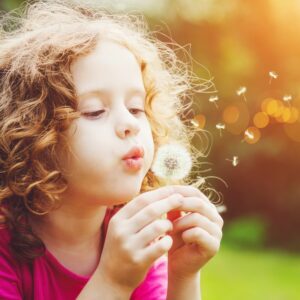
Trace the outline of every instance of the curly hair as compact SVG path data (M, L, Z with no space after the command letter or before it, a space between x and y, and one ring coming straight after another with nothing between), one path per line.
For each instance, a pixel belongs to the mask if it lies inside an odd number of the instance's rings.
M10 248L17 260L31 262L34 258L43 254L45 249L43 242L34 233L28 221L29 214L46 214L60 205L59 195L67 188L68 181L63 177L56 153L62 145L67 145L63 133L80 114L77 109L76 94L70 71L70 65L75 58L86 55L95 48L99 40L108 38L127 47L135 56L140 66L147 95L146 100L146 113L151 125L155 148L174 139L189 148L195 162L199 156L204 156L207 149L206 145L199 151L193 151L191 141L197 129L193 126L189 126L186 117L192 107L191 91L207 91L212 85L211 81L198 78L191 72L188 64L179 60L175 51L166 43L161 42L149 28L142 15L111 12L107 9L60 0L45 0L32 3L26 3L19 9L2 15L0 23L0 203L1 223L6 224L12 233ZM142 182L141 192L157 188L162 184L150 169Z

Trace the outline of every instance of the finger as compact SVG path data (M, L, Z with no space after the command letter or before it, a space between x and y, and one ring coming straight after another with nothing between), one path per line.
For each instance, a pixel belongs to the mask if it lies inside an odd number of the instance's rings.
M198 227L196 227L183 232L182 237L185 243L189 244L194 243L200 246L200 248L204 249L208 256L212 256L219 250L220 246L220 241L211 236L208 232Z
M164 186L166 187L158 188L158 189L146 192L143 193L134 198L118 211L118 218L121 219L128 219L134 215L139 211L150 204L175 194L174 190L172 186Z
M154 261L167 252L171 249L173 242L172 238L168 235L167 235L152 243L147 247L140 251L142 259L142 260L147 262L150 266Z
M212 204L210 202L210 204L205 201L201 198L197 197L184 197L182 200L183 202L181 206L180 205L180 210L190 212L197 212L208 218L211 221L217 224L222 228L224 222L222 218L217 211L216 207Z
M187 196L193 197L191 196L200 197L205 201L210 202L207 198L201 191L196 188L192 186L186 185L171 185L165 186L151 191L145 192L139 195L133 199L120 209L117 217L120 219L127 219L131 217L143 208L149 204L167 197L173 194L178 193L184 196L189 197Z
M163 199L150 204L144 208L128 220L128 230L133 233L137 232L147 225L154 221L154 220L160 218L164 214L174 209L178 208L182 204L181 199L183 198L180 194L175 194Z
M203 193L198 189L195 187L188 185L172 185L172 187L174 191L174 193L178 193L186 197L199 197L209 204L209 205L213 205L211 202L204 193Z
M136 234L133 239L134 247L139 249L143 248L148 245L161 235L165 235L168 231L172 231L173 227L173 223L168 220L164 219L160 219L153 222L147 226L145 227Z
M174 220L172 234L176 234L178 232L187 230L194 227L199 227L205 230L211 235L220 239L222 238L222 231L219 226L215 223L211 222L209 219L202 215L198 213L190 213L175 221Z

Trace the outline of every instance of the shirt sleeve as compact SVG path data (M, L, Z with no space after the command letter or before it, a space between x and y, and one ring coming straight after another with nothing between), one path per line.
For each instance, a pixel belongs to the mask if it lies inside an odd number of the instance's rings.
M0 241L0 300L22 300L22 296L20 290L20 281L18 276L17 267L15 263L6 246L3 245L3 241Z
M168 278L168 271L167 256L162 256L157 260L149 270L143 282L136 288L131 296L130 300L166 300L167 296Z

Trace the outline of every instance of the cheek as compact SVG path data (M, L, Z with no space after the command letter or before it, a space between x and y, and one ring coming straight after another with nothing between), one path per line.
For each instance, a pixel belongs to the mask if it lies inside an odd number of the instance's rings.
M146 144L147 152L147 158L148 166L146 167L150 168L150 164L151 165L154 158L154 143L151 129L149 124L148 123L147 130L145 136L146 138L144 142L145 146Z

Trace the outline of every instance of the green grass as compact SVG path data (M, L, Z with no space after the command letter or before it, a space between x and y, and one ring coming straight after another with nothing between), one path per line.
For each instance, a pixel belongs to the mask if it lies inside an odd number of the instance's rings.
M249 250L234 248L223 243L218 253L201 271L201 287L203 300L293 300L300 299L300 255L293 255L278 251Z

